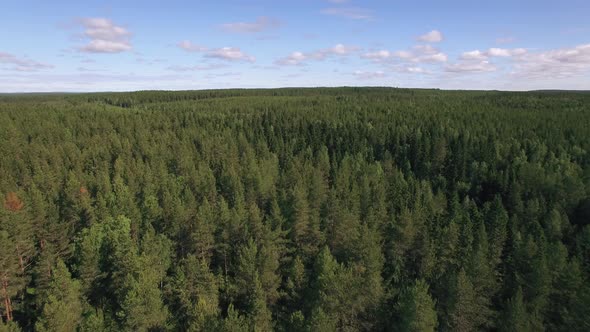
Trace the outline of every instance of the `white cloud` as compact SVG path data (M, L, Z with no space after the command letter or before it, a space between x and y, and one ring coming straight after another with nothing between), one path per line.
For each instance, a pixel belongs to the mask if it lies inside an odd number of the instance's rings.
M443 40L443 36L441 32L437 30L433 30L431 31L418 37L418 40L424 42L428 42L432 43L436 42L440 42Z
M330 48L323 50L323 53L328 54L342 55L346 55L353 52L358 50L359 48L355 46L348 46L341 44L336 44L336 45Z
M256 58L247 54L237 47L223 47L214 49L210 49L204 46L195 44L187 40L178 43L178 46L186 51L191 52L205 52L204 56L210 58L214 58L227 61L236 61L255 62ZM192 70L198 70L197 68Z
M497 68L487 60L480 61L465 61L453 64L450 64L445 67L445 71L455 73L475 73L488 72L495 71Z
M334 7L332 8L327 8L322 10L321 13L327 15L336 16L356 20L369 20L373 19L373 15L371 11L367 9L355 7Z
M131 46L125 42L121 42L104 40L100 40L91 40L88 44L78 49L84 52L97 53L117 53L126 51L131 50Z
M412 61L417 62L445 62L448 60L448 56L442 52L438 52L438 53L428 55L420 56L412 60Z
M303 53L299 51L291 53L289 56L276 60L274 64L281 65L301 65L304 61L309 60L323 60L331 56L337 56L342 57L347 56L359 50L359 48L355 46L351 46L342 44L336 44L335 46L328 48L318 50L313 52L307 53Z
M356 71L352 74L358 79L367 80L374 79L383 78L387 76L383 71L368 71L370 72L364 71Z
M557 49L534 53L523 54L515 59L516 63L514 66L514 70L513 74L529 77L564 78L582 75L588 75L590 72L590 44L583 44L574 47Z
M377 63L381 63L393 61L395 59L408 62L421 63L446 62L448 59L447 55L431 45L416 45L410 50L393 51L385 50L381 50L365 53L361 55L362 58L369 59Z
M386 50L378 50L380 51L369 52L361 55L362 58L374 60L379 61L390 59L393 55L390 51Z
M278 65L301 65L308 57L304 54L301 52L297 51L292 53L288 56L280 59L274 62Z
M129 31L122 27L114 25L112 21L104 18L86 18L81 20L82 24L86 27L84 34L88 37L92 39L107 40L116 40L130 35Z
M220 48L209 50L205 55L206 57L219 59L227 61L238 61L255 62L255 57L249 55L243 52L240 48L236 47L224 47Z
M264 16L258 18L253 22L241 22L227 23L221 25L222 29L228 32L239 33L256 33L279 27L281 23L276 19Z
M403 71L407 72L408 73L417 73L421 74L428 73L428 71L421 67L417 67L411 66L409 67L405 67Z
M523 48L508 49L496 48L491 48L486 51L475 50L471 51L465 52L461 55L460 59L465 60L486 60L490 57L506 57L521 56L527 53L527 50Z
M430 45L426 44L427 45L418 45L414 46L412 52L401 53L403 59L408 59L413 62L445 62L448 60L448 56L440 51L436 48Z
M485 60L489 57L488 56L485 52L482 52L478 50L474 50L472 51L465 52L461 55L461 59L466 60Z
M511 49L511 56L520 56L526 54L528 52L527 49L521 48Z
M53 68L55 66L34 61L27 58L19 58L12 54L0 52L0 64L7 64L11 66L6 69L17 71L29 72L34 71Z
M502 57L507 57L511 56L511 51L507 49L497 48L490 48L487 53L489 56Z
M413 65L397 65L389 67L389 69L395 72L409 74L432 74L432 72L422 67Z
M409 60L413 58L414 56L413 52L407 51L395 51L394 53L393 51L393 56L405 60Z
M201 46L193 43L187 40L181 41L183 42L178 43L178 47L190 52L201 52L206 51L209 49L207 47Z
M130 38L131 34L128 30L120 26L114 24L111 20L104 18L83 18L78 21L85 29L83 33L84 37L89 40L87 44L79 48L80 51L94 53L117 53L131 50L132 48L129 38Z
M417 45L412 48L414 52L415 53L419 54L430 55L434 54L439 53L439 50L431 45L427 44L422 44L424 45Z

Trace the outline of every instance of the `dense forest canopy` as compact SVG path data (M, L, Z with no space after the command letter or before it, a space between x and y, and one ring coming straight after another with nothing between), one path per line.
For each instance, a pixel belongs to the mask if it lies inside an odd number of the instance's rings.
M478 92L371 88L320 88L304 89L234 90L37 95L0 95L0 331L434 331L590 331L590 93L565 92Z

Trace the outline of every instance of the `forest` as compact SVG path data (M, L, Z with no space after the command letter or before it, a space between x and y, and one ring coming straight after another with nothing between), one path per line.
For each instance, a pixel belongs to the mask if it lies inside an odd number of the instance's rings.
M378 88L291 88L70 94L0 95L0 331L489 331L590 331L590 93L557 91L508 92Z

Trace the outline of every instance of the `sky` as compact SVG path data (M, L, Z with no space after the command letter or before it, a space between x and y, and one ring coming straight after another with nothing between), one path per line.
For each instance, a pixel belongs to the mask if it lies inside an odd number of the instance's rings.
M564 89L590 90L590 0L501 0L489 1L457 0L371 1L349 0L153 1L149 0L85 1L0 0L0 92L61 92L207 89L336 86L383 86L419 88L506 90Z

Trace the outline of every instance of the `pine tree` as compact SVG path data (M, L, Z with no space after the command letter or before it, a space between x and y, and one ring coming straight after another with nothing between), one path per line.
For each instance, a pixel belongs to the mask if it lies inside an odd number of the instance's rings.
M211 329L219 314L218 282L216 277L210 270L205 260L199 260L195 255L189 255L175 270L174 276L172 280L171 290L174 300L170 309L174 314L178 321L178 328L182 330L195 331L200 331Z
M307 197L307 193L302 185L297 184L293 190L292 194L293 204L292 228L291 231L293 240L302 256L307 259L312 257L317 253L321 240L321 234L319 231L319 226L314 219L311 212Z
M479 304L477 299L478 295L472 283L466 273L465 270L461 269L456 276L451 293L449 312L450 324L450 328L455 331L464 332L477 330L481 326L486 323L486 314L483 307Z
M32 265L36 247L34 246L32 225L28 217L25 204L16 193L11 192L6 195L2 209L0 209L0 237L2 245L0 251L0 268L1 296L3 301L4 313L7 321L11 321L14 317L13 312L15 308L22 300L22 292L19 299L17 296L27 284L30 278L29 271Z
M523 293L521 288L519 286L514 296L507 301L506 305L499 328L500 331L511 332L521 332L533 331L533 330L530 324L529 317L523 298Z
M487 205L484 213L485 223L485 227L488 232L489 254L489 258L495 269L500 264L504 247L504 244L507 238L507 232L508 216L502 204L500 197L496 196L491 205Z
M235 310L233 305L230 304L227 310L227 317L221 322L219 331L226 332L247 332L252 331L245 317L241 315Z
M401 294L399 302L399 330L417 332L434 331L438 325L437 314L435 308L436 301L432 299L428 291L429 287L425 280L416 280L413 285L406 288Z
M189 243L190 252L194 254L197 258L209 261L213 253L214 241L214 226L213 222L216 220L213 209L206 198L205 198L199 209L195 218L191 225L190 234L190 245Z
M82 318L82 310L81 287L78 280L73 280L68 270L63 261L58 260L53 272L49 288L43 295L44 302L41 316L35 325L36 331L77 331L78 325Z
M139 255L136 260L136 264L127 276L124 287L127 291L121 306L121 311L117 313L120 317L125 317L125 326L133 330L141 330L160 329L165 327L168 316L168 310L163 301L162 294L163 282L171 262L171 242L162 234L156 235L152 229L148 229L142 240Z
M327 314L320 308L316 308L312 313L311 318L309 324L309 331L318 331L335 332L341 330L337 326L337 320Z
M271 330L271 313L267 305L267 295L261 283L258 267L259 256L258 255L259 251L255 242L251 239L245 247L241 249L237 267L235 284L237 294L244 311L250 320L254 330L261 331Z
M13 318L13 307L12 303L13 299L21 288L24 286L22 282L23 280L18 278L19 272L19 266L17 257L14 254L14 245L7 231L3 230L0 230L0 243L3 243L0 247L0 271L1 293L3 312L2 314L9 323Z

